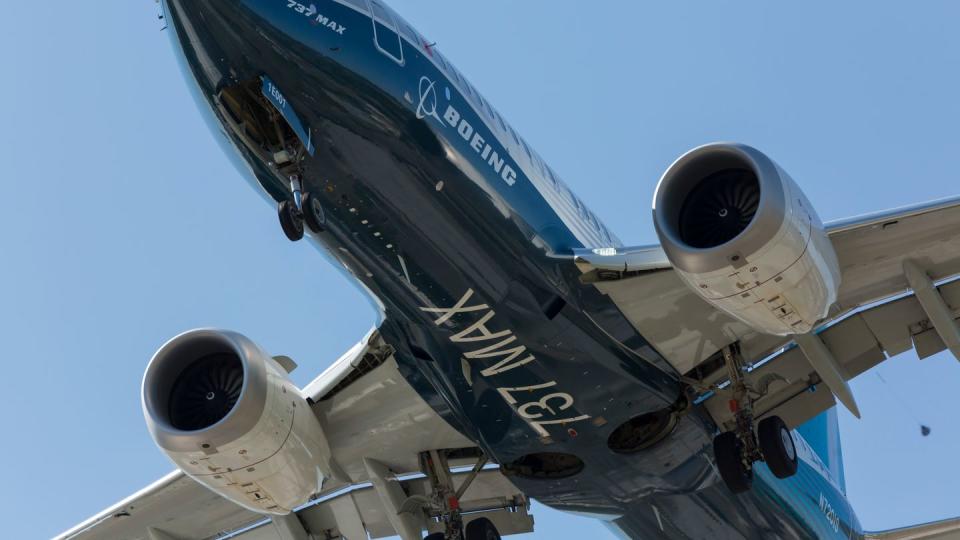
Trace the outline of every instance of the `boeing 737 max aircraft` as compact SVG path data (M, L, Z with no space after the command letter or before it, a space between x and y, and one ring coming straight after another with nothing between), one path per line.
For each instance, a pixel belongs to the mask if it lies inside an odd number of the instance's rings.
M163 8L184 72L210 125L246 178L277 210L284 235L316 246L353 276L380 310L379 324L304 389L290 383L293 359L268 354L243 335L206 328L173 337L150 361L142 383L143 410L151 436L179 469L58 537L77 540L314 539L385 537L484 540L533 530L529 500L599 519L625 538L711 539L716 538L960 538L960 521L953 520L883 533L864 533L846 498L835 404L859 414L847 381L892 356L914 348L922 358L947 348L960 359L960 199L950 199L824 225L798 185L771 158L751 147L724 142L699 147L682 156L662 175L651 212L661 245L625 248L432 43L379 0L164 0Z

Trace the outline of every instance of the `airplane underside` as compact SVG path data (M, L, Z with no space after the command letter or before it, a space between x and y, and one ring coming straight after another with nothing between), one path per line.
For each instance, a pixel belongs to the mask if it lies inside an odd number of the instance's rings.
M719 144L697 148L673 164L658 188L654 220L664 248L625 248L430 43L377 0L275 1L165 0L164 6L186 78L211 129L248 183L276 209L286 238L311 242L362 286L380 315L379 326L311 385L299 390L288 381L293 360L268 354L243 335L205 328L175 337L154 356L143 382L144 411L153 439L187 476L243 510L230 526L254 534L273 522L280 540L307 538L307 530L333 537L400 534L404 538L488 539L532 529L527 499L606 522L614 533L631 538L850 538L863 536L833 461L822 446L836 419L807 441L795 428L839 402L857 412L845 380L880 361L859 350L835 359L853 319L841 319L840 265L827 231L796 184L766 155L743 145ZM687 210L715 196L730 199L705 214ZM792 355L787 375L772 370L774 354ZM828 316L838 325L815 333ZM155 490L187 480L177 475ZM898 345L868 350L882 356ZM716 246L739 247L720 256Z
M557 250L584 246L549 210L537 192L503 197L497 179L450 156L453 149L432 117L422 118L398 97L407 93L417 100L421 76L439 78L408 49L401 69L388 54L348 47L320 49L306 37L282 27L290 13L283 5L236 8L231 2L172 2L167 16L185 28L180 40L208 107L254 173L255 187L276 203L294 200L293 190L316 201L313 238L376 298L384 319L379 331L390 345L408 382L452 425L478 443L526 495L557 508L603 518L636 536L696 537L733 535L794 538L810 534L801 520L785 511L774 490L731 498L714 473L711 442L716 428L679 382L676 373L601 294L579 282L577 268L553 256ZM656 449L640 452L629 446L611 451L610 426L625 425L644 414L676 409L678 418ZM350 34L363 23L359 14L344 9L336 13L336 22ZM291 116L277 118L276 105L287 100L295 106ZM301 31L324 36L329 29L304 25ZM417 106L441 110L439 103L423 104L421 95ZM311 128L307 141L298 122ZM390 87L410 84L404 93Z

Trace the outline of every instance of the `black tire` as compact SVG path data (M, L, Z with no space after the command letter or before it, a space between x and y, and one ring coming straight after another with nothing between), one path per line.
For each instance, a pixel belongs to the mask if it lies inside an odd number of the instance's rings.
M279 204L278 209L279 218L282 230L288 239L295 242L303 238L304 234L304 222L302 214L293 201L285 200Z
M792 476L797 472L798 461L796 447L791 433L780 417L772 416L762 420L758 425L758 440L764 459L771 471L777 478L784 479Z
M487 518L478 518L471 521L467 524L465 529L464 540L501 540L500 534L492 522Z
M301 201L303 219L305 223L313 233L319 233L325 231L325 214L320 200L308 192L303 194Z
M439 533L434 533L427 536L426 536L424 540L445 540L445 534L441 532L437 532Z
M736 494L742 493L750 490L752 486L753 472L744 465L742 457L742 444L734 432L726 432L715 437L713 444L717 467L724 482L730 491Z

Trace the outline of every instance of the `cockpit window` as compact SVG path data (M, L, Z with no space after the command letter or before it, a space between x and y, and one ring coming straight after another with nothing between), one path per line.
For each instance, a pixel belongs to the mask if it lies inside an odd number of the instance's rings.
M388 56L401 65L404 63L403 50L399 32L397 28L397 23L393 15L382 5L376 0L369 0L372 9L373 15L374 34L376 47L383 53Z
M336 0L341 3L349 6L363 13L369 13L367 5L366 0Z
M506 133L508 131L502 118L496 111L494 111L494 115L498 123L501 130Z
M406 23L401 21L399 24L400 30L402 35L408 39L412 44L420 46L425 45L420 41L422 41L416 31Z
M385 7L375 0L371 0L371 6L373 11L373 15L382 22L386 23L393 24L393 19Z

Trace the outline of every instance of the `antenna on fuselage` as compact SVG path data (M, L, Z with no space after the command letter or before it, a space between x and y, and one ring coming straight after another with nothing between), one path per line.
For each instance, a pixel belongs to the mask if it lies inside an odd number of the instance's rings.
M168 28L168 24L166 23L166 19L161 0L155 0L155 4L157 5L158 12L157 16L158 20L163 21L165 25L159 31L163 31Z

